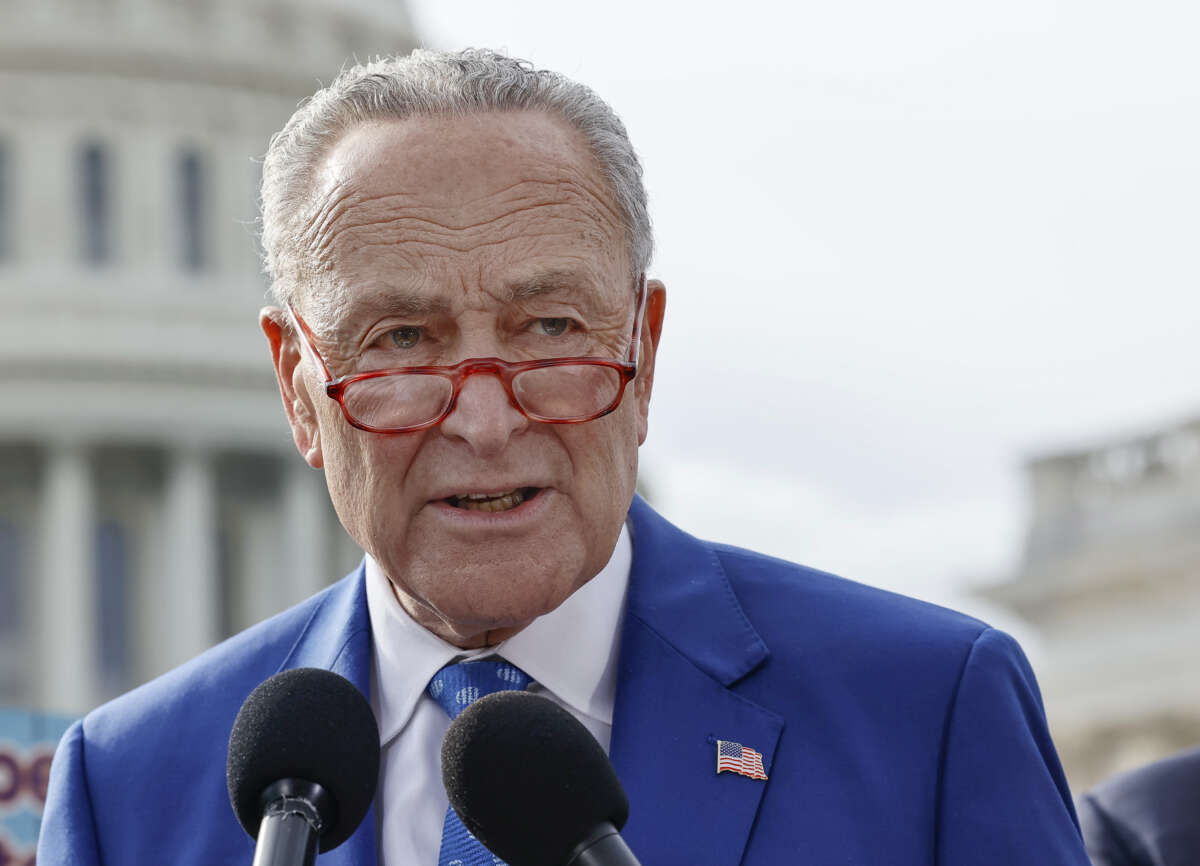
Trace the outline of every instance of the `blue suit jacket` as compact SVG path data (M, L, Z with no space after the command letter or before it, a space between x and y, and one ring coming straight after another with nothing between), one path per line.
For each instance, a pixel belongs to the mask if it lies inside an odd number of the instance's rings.
M630 798L632 815L623 835L645 866L781 866L785 864L1088 866L1066 784L1046 727L1033 674L1013 639L960 614L739 549L701 542L673 527L637 498L630 510L635 552L621 644L611 756ZM228 805L224 775L228 733L242 701L258 683L282 669L303 666L330 668L368 691L370 632L362 568L319 595L225 642L184 666L90 713L64 736L54 762L38 860L39 866L107 864L250 864L253 847ZM715 739L734 740L763 754L769 781L715 772ZM318 858L323 865L376 863L374 818L371 814L347 844Z

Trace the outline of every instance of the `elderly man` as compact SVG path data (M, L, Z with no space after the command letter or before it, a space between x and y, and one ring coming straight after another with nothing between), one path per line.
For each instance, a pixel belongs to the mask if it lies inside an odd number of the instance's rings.
M281 669L319 665L343 674L369 696L380 726L383 770L373 811L351 839L320 862L394 865L498 862L456 830L440 785L437 751L449 721L443 682L488 675L540 692L574 713L609 753L632 802L625 838L646 866L809 863L884 864L1086 864L1067 788L1047 732L1033 674L1011 638L961 615L746 551L694 540L666 522L633 493L665 308L664 285L646 277L652 244L640 168L622 124L591 90L489 51L425 53L350 69L303 106L270 145L263 181L264 244L277 302L261 316L297 449L313 468L322 469L342 523L367 553L360 569L306 603L243 633L166 676L92 713L65 736L56 758L39 859L41 864L246 863L252 848L225 801L223 770L227 737L240 703L259 682Z

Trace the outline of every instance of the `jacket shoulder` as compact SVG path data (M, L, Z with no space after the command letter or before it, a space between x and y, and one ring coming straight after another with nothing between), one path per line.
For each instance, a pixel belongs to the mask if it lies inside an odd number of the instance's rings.
M333 599L346 594L357 575L352 574L314 596L231 637L176 668L93 710L82 719L82 734L87 748L89 773L144 771L149 775L158 772L151 764L169 754L182 762L182 755L195 753L177 748L180 743L205 743L210 750L216 742L223 768L225 742L217 733L227 736L243 700L260 683L289 664L295 649ZM130 763L146 763L146 767L132 767Z
M806 566L730 545L710 544L739 601L770 647L780 645L771 635L784 632L793 638L787 643L815 644L841 652L858 647L942 651L955 647L966 653L989 627L987 623L963 613Z
M83 834L90 828L98 862L113 864L163 862L169 851L171 862L182 864L249 862L250 840L237 823L228 804L225 780L228 737L243 700L259 683L281 669L319 660L304 649L316 644L336 659L337 643L346 631L346 613L356 605L356 573L296 606L230 638L179 667L90 712L64 739L53 764L47 810L54 832ZM193 850L196 838L205 838L205 847ZM186 823L167 816L188 815Z

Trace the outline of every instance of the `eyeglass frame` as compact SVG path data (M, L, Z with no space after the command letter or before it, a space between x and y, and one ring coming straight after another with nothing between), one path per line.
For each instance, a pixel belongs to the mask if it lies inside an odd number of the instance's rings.
M453 413L466 378L479 373L491 373L501 381L511 405L525 417L538 423L559 424L586 423L611 413L621 404L626 387L637 375L642 326L647 300L646 279L644 273L639 276L637 299L628 361L622 361L596 356L573 356L510 362L496 357L468 358L453 365L420 365L380 369L334 377L316 347L316 335L288 300L287 306L304 348L316 362L325 379L323 383L327 396L339 403L344 419L353 427L376 434L393 434L419 432L440 424ZM616 370L620 375L618 390L613 400L603 409L586 417L567 419L546 418L529 412L522 406L513 389L513 379L521 373L531 370L570 365L604 366ZM421 424L395 428L369 425L355 418L345 403L345 389L358 381L411 374L436 375L450 380L452 387L451 396L444 410L434 419Z

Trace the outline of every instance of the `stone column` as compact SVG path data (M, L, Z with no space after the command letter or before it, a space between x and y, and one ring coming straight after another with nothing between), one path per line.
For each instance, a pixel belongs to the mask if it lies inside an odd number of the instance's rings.
M36 666L42 709L76 714L90 709L97 697L94 687L97 677L95 662L97 654L94 560L94 485L87 453L79 443L54 443L48 449L41 497L37 635L38 657Z
M286 464L283 489L284 501L284 548L285 584L288 604L301 600L323 589L340 576L327 574L329 559L329 512L328 497L322 473L313 470L302 460L293 456L285 459Z
M162 603L159 609L162 625L167 631L160 644L168 649L163 668L182 663L215 643L220 637L220 591L217 562L216 499L213 467L208 455L195 448L182 447L168 455L164 521L165 570L161 577Z

